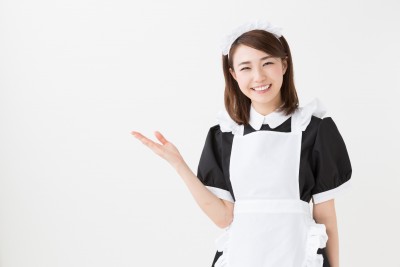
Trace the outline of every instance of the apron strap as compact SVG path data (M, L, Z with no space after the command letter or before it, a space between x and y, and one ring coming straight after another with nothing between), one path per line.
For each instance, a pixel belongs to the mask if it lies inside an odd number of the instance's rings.
M300 107L293 113L291 121L291 130L292 132L299 131L304 131L307 127L310 122L313 115L319 118L321 118L325 115L327 111L326 108L318 98L314 98L313 100L304 106Z
M219 111L216 117L217 121L220 126L221 132L231 132L235 135L243 135L244 131L244 125L240 125L235 122L229 115L226 110L219 110Z

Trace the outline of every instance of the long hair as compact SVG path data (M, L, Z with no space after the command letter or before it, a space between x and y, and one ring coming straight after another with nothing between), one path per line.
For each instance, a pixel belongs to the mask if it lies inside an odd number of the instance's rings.
M251 101L247 96L242 93L236 80L234 79L229 71L229 67L233 69L233 63L232 59L236 49L240 45L245 45L264 52L274 57L278 57L282 60L286 58L287 62L287 68L283 77L282 86L280 92L282 98L283 104L277 111L282 111L287 115L291 114L297 109L299 102L294 82L294 77L292 59L288 43L282 35L278 40L272 33L262 30L252 30L243 34L234 41L229 52L229 58L227 54L222 56L223 69L225 80L224 102L227 112L234 121L239 124L249 124L249 113Z

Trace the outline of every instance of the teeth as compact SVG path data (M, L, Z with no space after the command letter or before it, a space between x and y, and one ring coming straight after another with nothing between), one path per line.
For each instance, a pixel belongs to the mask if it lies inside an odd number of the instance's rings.
M270 86L270 84L265 86L259 87L254 87L253 89L257 91L260 91L268 89Z

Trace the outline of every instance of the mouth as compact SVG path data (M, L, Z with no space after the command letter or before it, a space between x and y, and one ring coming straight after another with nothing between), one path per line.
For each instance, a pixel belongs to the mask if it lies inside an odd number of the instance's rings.
M250 89L260 92L268 90L271 86L271 84L266 84L268 85L264 85L256 87L253 87Z

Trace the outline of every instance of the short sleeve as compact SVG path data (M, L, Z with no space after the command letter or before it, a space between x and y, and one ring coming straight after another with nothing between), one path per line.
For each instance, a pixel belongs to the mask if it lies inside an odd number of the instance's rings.
M209 190L215 195L220 198L231 202L235 202L228 188L223 171L222 164L222 149L221 142L222 134L219 125L214 125L216 126L211 127L207 135L205 143L200 158L197 171L197 176L199 179L206 187Z
M327 117L322 119L319 125L312 153L313 166L313 170L315 181L315 185L311 192L314 204L316 204L333 199L351 187L351 183L350 179L352 174L352 168L348 152L344 141L336 125L331 117Z

